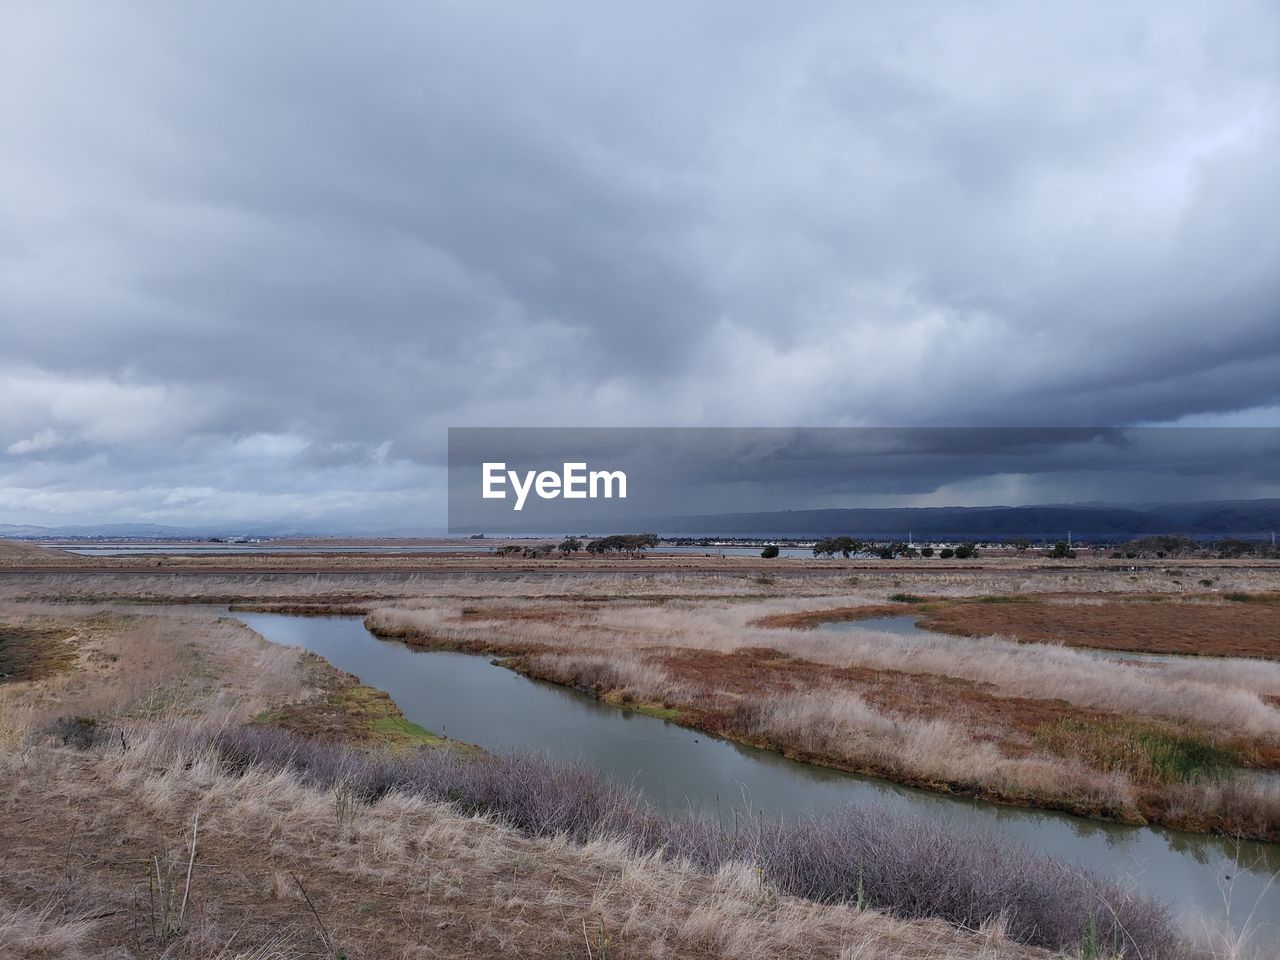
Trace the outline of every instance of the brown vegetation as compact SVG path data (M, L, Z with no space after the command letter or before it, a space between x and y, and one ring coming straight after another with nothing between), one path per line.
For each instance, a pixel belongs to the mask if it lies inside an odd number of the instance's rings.
M298 651L268 644L239 624L202 611L10 606L6 615L37 638L68 629L75 662L57 674L0 687L0 955L58 958L129 956L232 958L602 957L779 958L1033 958L1044 953L1009 941L1000 917L974 932L935 920L899 920L855 904L821 904L778 893L749 862L728 861L710 872L637 850L623 839L569 843L554 830L540 837L399 791L368 800L339 780L322 787L284 769L227 769L170 738L191 722L224 730L250 719L270 727L297 722L307 735L363 742L364 708L385 714L386 698ZM346 709L353 691L367 691L356 710ZM71 710L84 718L63 723Z
M541 577L614 575L621 576L752 576L780 582L813 578L878 577L933 584L952 578L971 583L976 577L1035 579L1039 591L1064 589L1063 584L1088 583L1091 589L1112 590L1122 577L1171 579L1209 577L1244 581L1277 568L1275 561L1255 559L1178 559L1178 567L1094 556L1052 561L1033 555L999 555L985 552L980 559L952 563L935 558L881 560L840 558L764 559L757 556L726 556L655 552L649 556L573 554L537 558L456 552L380 552L250 553L194 555L84 556L55 548L22 543L0 542L0 572L15 574L117 575L143 578L157 573L166 577L285 576L328 576L339 574L387 579L412 576ZM327 546L322 539L293 545ZM498 547L501 541L488 541L487 547ZM368 541L386 546L395 542ZM445 547L455 541L439 541ZM1172 569L1181 576L1165 574Z
M1153 602L1066 603L1062 602L970 603L946 604L924 616L923 627L964 636L1010 636L1027 642L1056 643L1089 648L1161 653L1280 659L1280 606L1268 603L1184 601L1173 599Z
M422 646L498 654L517 670L793 757L922 787L1135 822L1152 821L1266 838L1280 837L1280 795L1253 786L1223 787L1239 767L1280 768L1280 666L1228 660L1125 664L1066 649L987 638L961 639L940 633L906 636L876 632L874 622L846 633L795 628L825 621L964 608L1002 610L1033 606L1070 611L1095 608L1087 603L1051 604L1002 595L886 604L887 597L831 591L826 603L750 599L688 601L677 592L662 600L606 605L511 596L482 606L427 598L376 608L366 622L376 632ZM1142 750L1080 750L1080 741L1102 743L1119 728L1135 731L1132 744L1196 744L1190 756L1226 760L1178 766L1178 777L1152 777L1151 756ZM1190 617L1212 605L1173 601ZM1078 729L1075 738L1046 736L1046 731ZM1112 605L1127 610L1156 605L1140 601Z
M67 641L67 634L60 630L9 625L0 621L0 683L7 681L38 680L66 669L74 659L74 648Z
M49 750L3 759L6 772L0 792L0 949L7 956L79 958L131 955L182 958L393 958L578 957L786 958L791 957L1011 960L1048 955L1006 940L997 927L970 934L938 921L904 921L848 906L825 906L771 893L748 864L728 866L712 876L630 853L623 844L604 842L578 847L553 838L531 838L491 821L460 816L445 806L396 795L340 810L332 793L302 786L286 773L230 778L206 766L167 761L143 743L117 758ZM157 892L156 872L176 887L168 916ZM191 891L181 923L176 907Z
M412 942L441 955L571 956L585 932L594 957L607 936L609 956L1023 956L999 936L986 942L934 924L903 924L872 912L793 901L736 866L712 877L620 848L532 838L409 797L355 804L280 774L231 779L204 763L163 764L143 746L158 729L193 722L287 730L316 742L406 747L437 742L405 722L392 701L309 655L267 644L237 622L174 603L233 602L281 612L368 612L371 627L414 644L500 654L517 669L713 732L810 760L933 789L1101 816L1268 838L1280 837L1280 792L1229 776L1236 766L1280 768L1280 664L1210 658L1153 664L1121 663L1061 646L938 633L901 637L854 624L849 633L801 628L826 620L903 614L997 616L1035 607L1068 618L1160 608L1180 611L1182 628L1207 609L1275 615L1275 575L1253 565L1218 571L1214 589L1256 601L1217 600L1183 589L1170 571L1037 570L1030 564L925 573L907 563L889 570L836 565L790 580L735 573L582 576L538 573L504 578L369 574L260 576L250 568L227 576L121 573L0 576L4 622L63 663L38 679L0 684L0 753L8 758L0 852L25 881L0 880L0 943L67 943L65 956L94 955L101 943L126 942L145 955L222 956L332 956L290 871L296 873L348 956L430 956ZM209 844L199 856L198 912L179 939L157 940L139 859L180 872L196 806ZM43 783L59 801L32 814L27 782ZM99 729L122 732L125 750L100 742ZM250 918L226 951L231 915ZM422 838L452 833L464 838L442 848ZM149 606L82 605L120 599L144 600ZM59 745L97 742L88 755ZM619 876L644 877L642 886L620 886ZM349 825L335 807L360 811ZM70 881L63 861L84 866ZM727 875L754 883L724 887ZM320 825L338 819L332 837Z
M895 780L908 785L1002 802L1050 807L1078 814L1136 823L1153 820L1190 828L1272 839L1280 826L1280 801L1250 790L1215 792L1216 778L1229 775L1232 765L1280 765L1280 747L1235 737L1204 744L1219 758L1202 779L1196 767L1187 775L1198 787L1171 795L1178 778L1152 778L1149 756L1133 753L1105 761L1063 739L1044 736L1047 729L1075 729L1083 735L1101 736L1120 722L1115 714L1073 706L1065 701L1003 695L995 685L920 673L860 668L832 668L762 648L734 652L674 651L643 661L570 653L523 655L505 664L537 678L573 686L614 702L630 704L715 734L780 752L794 759ZM1134 727L1153 737L1202 744L1201 735L1184 725L1147 721ZM1196 790L1221 800L1220 808L1195 800Z

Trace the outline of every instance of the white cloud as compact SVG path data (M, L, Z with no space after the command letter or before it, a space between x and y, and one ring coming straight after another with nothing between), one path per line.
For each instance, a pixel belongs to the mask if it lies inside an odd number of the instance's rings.
M120 511L166 510L164 490L212 489L208 510L263 509L283 476L309 493L273 508L306 511L331 484L353 493L330 509L396 518L388 484L405 497L441 457L449 424L932 424L1192 422L1280 404L1280 199L1271 169L1280 150L1280 13L1265 0L969 7L826 2L795 8L739 3L618 5L385 3L378 10L287 1L137 11L88 2L26 6L9 14L0 44L0 104L8 137L0 162L0 311L5 323L0 385L0 484L58 484L58 510L111 511L91 490L136 491ZM35 507L0 498L0 520Z
M56 448L60 442L58 435L53 429L46 428L27 438L12 443L6 448L6 452L12 455L19 456L46 451Z

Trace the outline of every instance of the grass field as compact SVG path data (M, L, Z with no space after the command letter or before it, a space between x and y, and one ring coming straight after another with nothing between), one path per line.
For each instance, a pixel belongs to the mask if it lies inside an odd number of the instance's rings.
M408 722L389 698L310 654L270 644L201 602L294 612L363 614L374 631L417 645L492 653L510 667L648 713L808 760L934 789L1115 819L1274 839L1280 829L1280 797L1237 772L1280 768L1280 663L1210 657L1155 663L1104 660L1075 641L1097 611L1178 610L1165 650L1152 620L1129 648L1173 653L1190 631L1218 641L1270 605L1280 575L1255 567L1217 573L1215 588L1176 589L1167 574L1020 569L925 572L915 568L763 577L752 562L740 572L477 575L190 573L178 576L53 571L0 578L0 655L16 666L0 684L0 760L4 765L0 952L60 957L103 956L106 944L125 944L123 956L226 957L396 956L1029 957L1044 949L1072 956L1183 956L1198 952L1157 911L1108 893L1125 931L1071 903L1080 891L1051 865L967 867L962 843L944 865L912 847L910 823L814 824L812 835L760 834L745 848L691 823L668 822L584 774L506 766ZM907 635L858 628L856 618L909 611L948 629ZM958 623L1002 614L1005 636L961 636ZM876 835L876 845L835 859L811 852L845 849ZM1067 625L1052 644L1023 623ZM844 632L815 629L831 619L856 621ZM1040 892L995 881L1013 875Z
M601 829L599 816L567 837L568 824L542 828L512 807L455 808L482 757L423 734L389 712L384 698L301 651L272 646L233 621L173 608L106 609L76 605L25 604L4 609L24 630L66 630L77 657L38 679L14 680L0 687L0 854L0 955L72 958L109 956L242 957L598 956L772 957L1033 957L1038 951L1011 940L998 918L970 932L940 919L900 919L855 903L820 903L775 889L749 861L726 855L714 869L638 847L624 831ZM371 793L347 758L407 758L422 751L445 758L449 786L427 798L406 786ZM575 801L614 797L613 789L572 772L511 770L490 781L522 809L557 783ZM240 738L272 735L288 761L235 762L209 745L237 731ZM349 771L317 782L314 757ZM541 777L539 788L514 789L521 776ZM632 802L621 793L610 802L629 817ZM295 765L301 756L313 757L309 774Z
M1235 777L1236 770L1280 767L1280 663L1208 657L1157 663L1117 661L1015 635L967 637L930 632L907 636L866 628L837 633L810 628L829 620L919 611L926 625L954 610L1008 611L1040 607L1072 617L1080 610L1175 610L1180 632L1162 649L1149 632L1143 642L1157 652L1179 652L1182 634L1202 628L1204 637L1222 639L1237 611L1273 613L1272 606L1209 598L1112 600L1100 606L1033 594L1012 603L1010 593L976 594L962 602L953 579L946 602L894 603L886 586L830 584L824 597L759 596L751 583L735 596L714 596L701 581L669 585L661 597L621 590L616 596L509 596L480 603L456 596L374 604L366 622L375 632L416 644L499 654L515 669L618 701L658 706L689 725L808 760L919 786L1133 822L1159 821L1186 828L1275 840L1280 830L1280 798ZM1160 743L1219 760L1185 776L1155 775L1143 745ZM1088 750L1081 743L1116 741L1119 728L1140 731L1129 738L1133 749Z

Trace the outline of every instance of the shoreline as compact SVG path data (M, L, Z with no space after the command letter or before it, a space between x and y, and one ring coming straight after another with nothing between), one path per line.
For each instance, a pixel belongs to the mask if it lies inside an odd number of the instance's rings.
M569 682L530 666L527 657L550 651L530 647L520 650L499 644L479 642L459 642L418 633L402 633L374 628L365 623L365 629L380 639L397 641L411 647L492 657L495 664L527 677L580 692L604 703L653 715L658 710L663 711L659 718L722 740L769 751L791 760L937 794L1012 807L1050 811L1088 819L1136 827L1154 826L1195 835L1232 836L1269 843L1280 842L1280 833L1250 834L1215 828L1201 820L1168 818L1152 807L1124 810L1062 798L1013 794L956 782L915 777L886 766L851 763L833 755L809 751L775 738L754 737L726 727L709 725L707 716L700 711L621 699L616 691L600 689L590 684ZM294 615L332 615L299 613Z

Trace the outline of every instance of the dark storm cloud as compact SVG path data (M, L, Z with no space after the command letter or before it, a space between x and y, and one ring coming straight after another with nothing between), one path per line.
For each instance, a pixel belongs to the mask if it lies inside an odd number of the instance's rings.
M1280 428L980 428L688 428L456 429L449 432L449 523L454 531L600 529L593 521L836 507L1016 505L1071 502L1157 503L1280 497ZM563 463L585 463L585 470L623 471L628 479L626 500L541 498L530 493L514 513L514 494L500 499L484 498L482 464L500 462L523 479L529 471L561 471Z
M1187 420L1275 422L1280 390L1280 203L1271 167L1280 151L1280 14L1260 0L1219 4L924 5L812 4L801 10L735 3L646 5L457 3L140 5L54 2L9 11L0 45L0 105L7 137L0 155L0 520L377 519L442 518L441 469L446 425L1120 424Z

